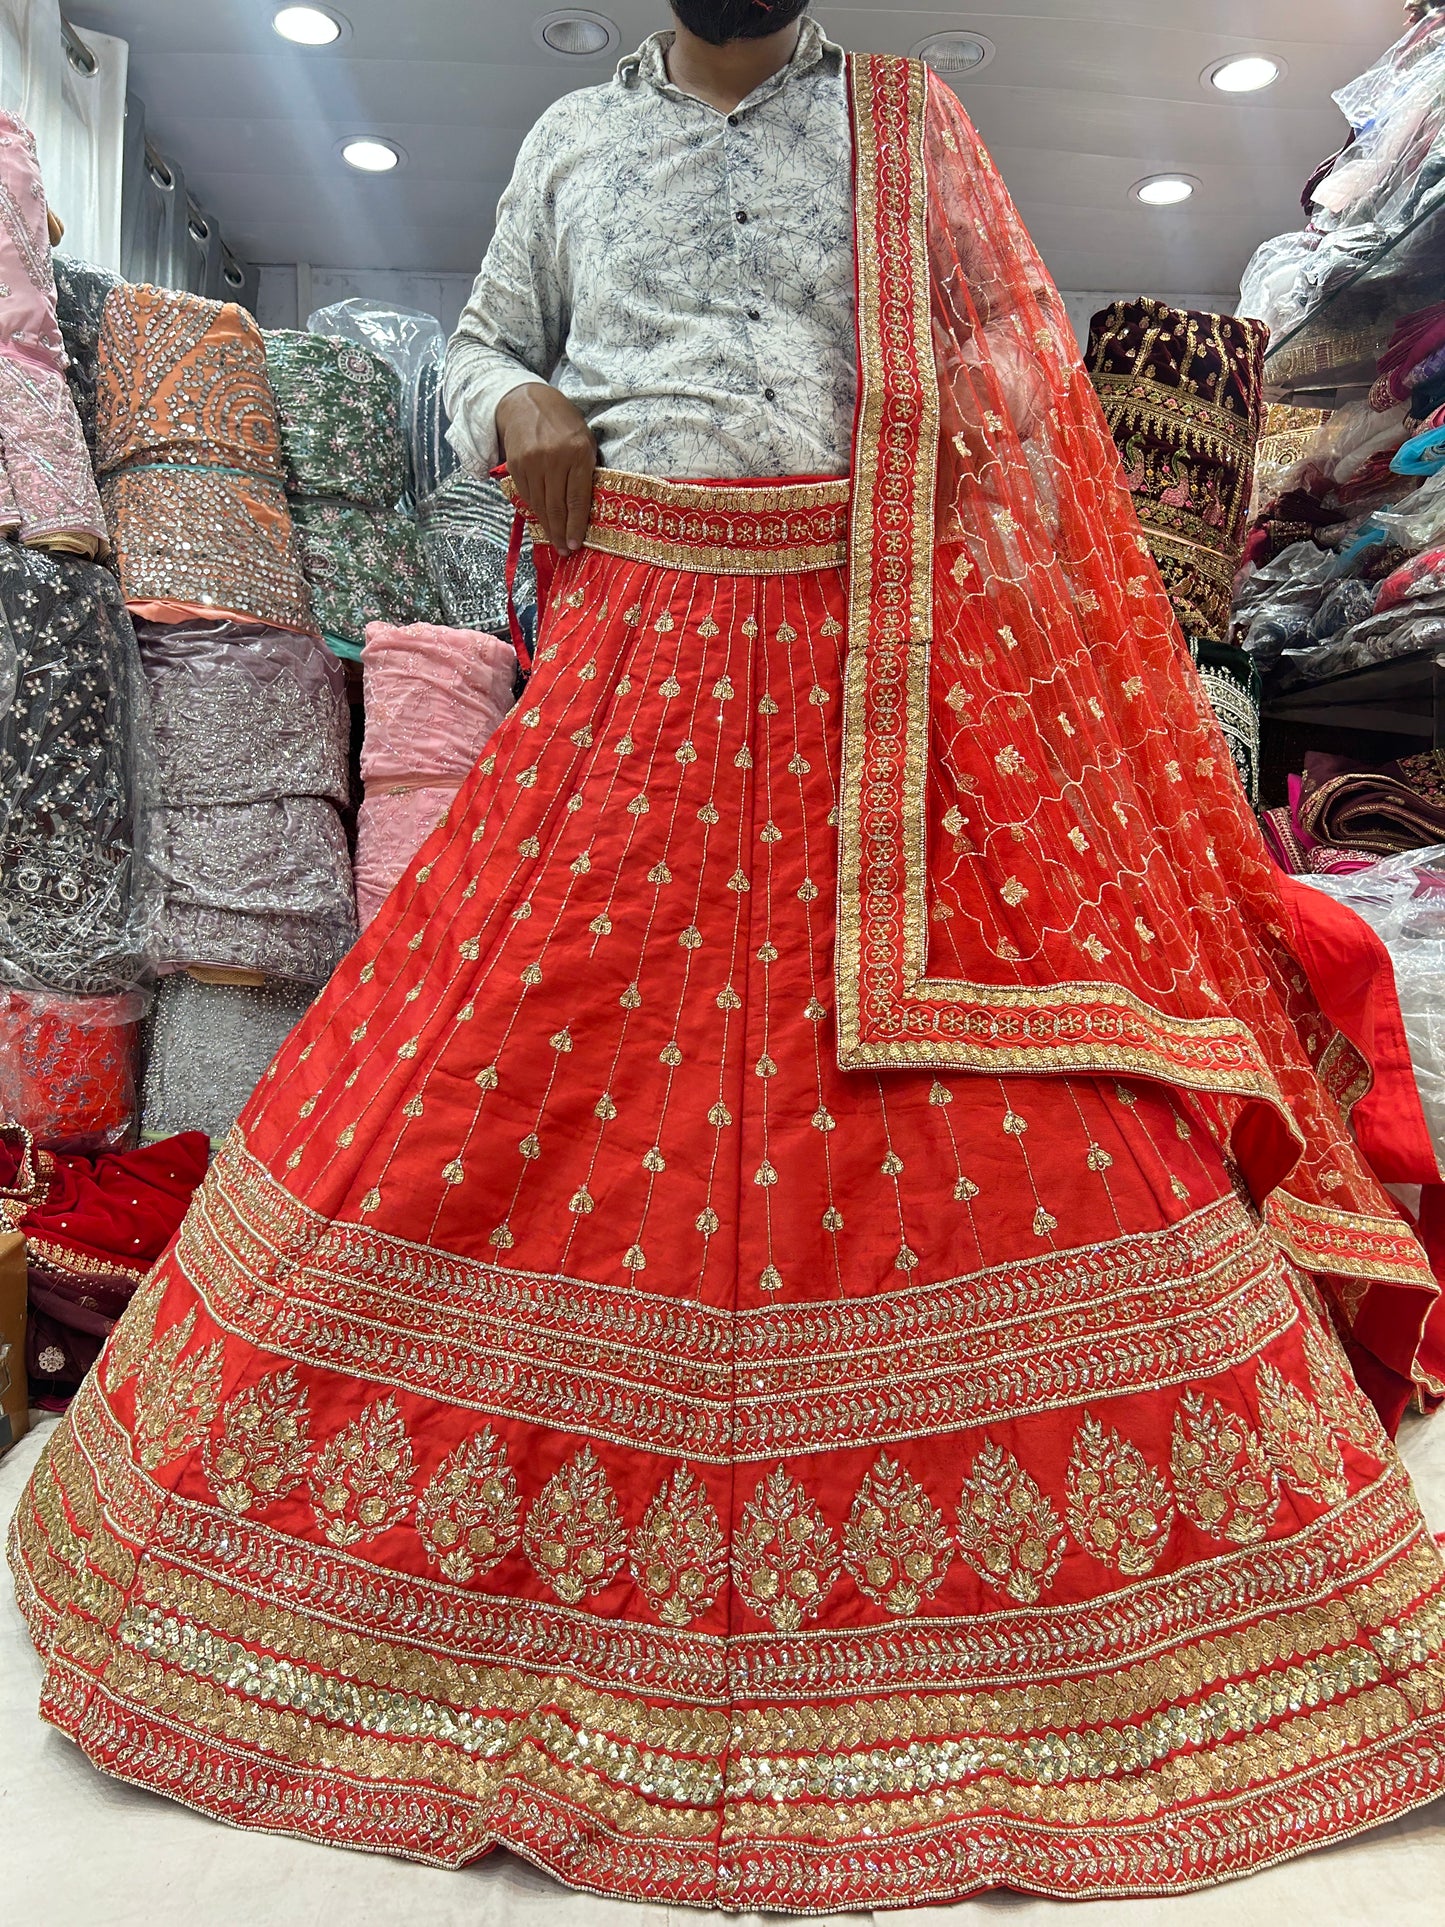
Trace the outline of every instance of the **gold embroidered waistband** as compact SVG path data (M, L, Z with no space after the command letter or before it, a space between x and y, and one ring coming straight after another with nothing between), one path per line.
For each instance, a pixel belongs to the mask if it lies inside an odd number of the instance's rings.
M769 481L756 483L676 482L603 469L597 473L586 547L663 567L722 575L769 575L807 572L842 566L846 561L851 481L846 477L816 481ZM503 492L515 503L515 489L503 478ZM529 524L535 541L543 539L535 522Z

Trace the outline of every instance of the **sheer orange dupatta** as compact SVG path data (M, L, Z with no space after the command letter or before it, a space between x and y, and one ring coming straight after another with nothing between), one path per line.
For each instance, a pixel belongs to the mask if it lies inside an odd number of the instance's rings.
M1293 946L1293 915L1239 786L1123 483L1118 456L1053 285L956 97L915 62L858 55L850 60L856 159L862 389L855 453L837 968L841 1063L846 1067L1151 1077L1192 1092L1211 1110L1278 1242L1327 1289L1373 1395L1397 1416L1412 1385L1427 1397L1445 1390L1417 1354L1438 1287L1421 1244L1367 1165L1345 1121L1372 1081L1365 1055L1327 1019ZM1406 1103L1414 1182L1439 1179L1412 1085Z

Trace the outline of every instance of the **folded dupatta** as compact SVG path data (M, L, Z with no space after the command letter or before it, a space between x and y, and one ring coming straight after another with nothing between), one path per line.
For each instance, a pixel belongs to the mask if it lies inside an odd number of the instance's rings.
M1119 457L1053 285L956 97L918 65L874 55L850 59L857 179L861 396L855 447L837 961L840 1060L845 1068L1141 1075L1194 1091L1218 1108L1220 1129L1279 1242L1312 1273L1347 1280L1333 1295L1345 1327L1369 1328L1375 1354L1408 1384L1436 1283L1420 1246L1352 1140L1345 1118L1371 1081L1363 1056L1330 1021L1291 947L1291 915L1198 680L1124 483ZM1421 1119L1422 1180L1438 1178ZM1393 1298L1387 1317L1366 1302L1379 1291Z

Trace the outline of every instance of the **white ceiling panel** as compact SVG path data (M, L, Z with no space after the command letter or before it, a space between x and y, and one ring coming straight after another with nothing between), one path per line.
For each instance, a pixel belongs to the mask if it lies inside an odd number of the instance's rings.
M1231 287L1260 238L1298 224L1302 180L1343 139L1344 125L1328 94L1375 58L1399 31L1400 0L1026 0L1022 5L833 5L822 0L817 12L831 34L851 49L903 53L932 32L972 26L995 44L995 59L959 90L1062 286L1163 291ZM132 78L157 143L181 163L192 190L216 213L233 247L252 261L449 273L474 270L523 133L539 113L565 91L608 79L616 60L565 60L537 46L532 25L561 0L321 0L345 18L349 32L333 49L288 47L269 27L278 0L71 0L73 20L129 40ZM1257 50L1283 57L1286 76L1265 95L1231 101L1201 84L1203 70L1226 55ZM338 159L338 142L356 133L380 134L402 147L406 164L388 177L360 178ZM1182 208L1148 211L1128 191L1142 175L1176 168L1198 177L1201 190ZM618 25L624 51L670 18L665 0L591 0Z

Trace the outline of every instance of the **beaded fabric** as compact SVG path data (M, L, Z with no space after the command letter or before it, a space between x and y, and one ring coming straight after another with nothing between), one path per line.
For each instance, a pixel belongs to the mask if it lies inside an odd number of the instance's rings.
M254 321L234 304L219 305L184 292L118 283L106 301L102 327L97 423L97 459L125 597L132 604L159 603L225 610L288 629L313 631L311 600L301 573L284 487L285 471L262 339Z
M514 513L494 479L455 472L419 504L423 551L448 624L460 628L507 632L509 627L509 593L506 576ZM525 535L512 598L518 611L535 609L539 595L530 533Z
M92 460L96 454L101 332L105 304L119 278L102 268L62 254L53 257L56 292L56 313L67 360L66 377Z
M95 564L0 544L0 982L78 993L107 992L132 983L145 967L150 906L143 859L143 786L149 755L147 705L132 628L113 576Z
M225 1138L277 1051L308 1009L314 994L310 986L274 980L256 985L206 983L183 972L162 980L144 1039L144 1070L141 1099L141 1133L147 1141L183 1131L203 1131L215 1145Z
M297 538L318 621L325 634L359 646L370 623L438 622L443 618L440 600L423 558L420 533L415 521L405 512L364 508L337 501L298 499L292 504Z
M384 359L357 343L323 335L277 330L265 333L267 368L276 401L286 465L287 490L292 496L333 498L379 509L392 509L400 502L407 480L400 419L401 383Z

